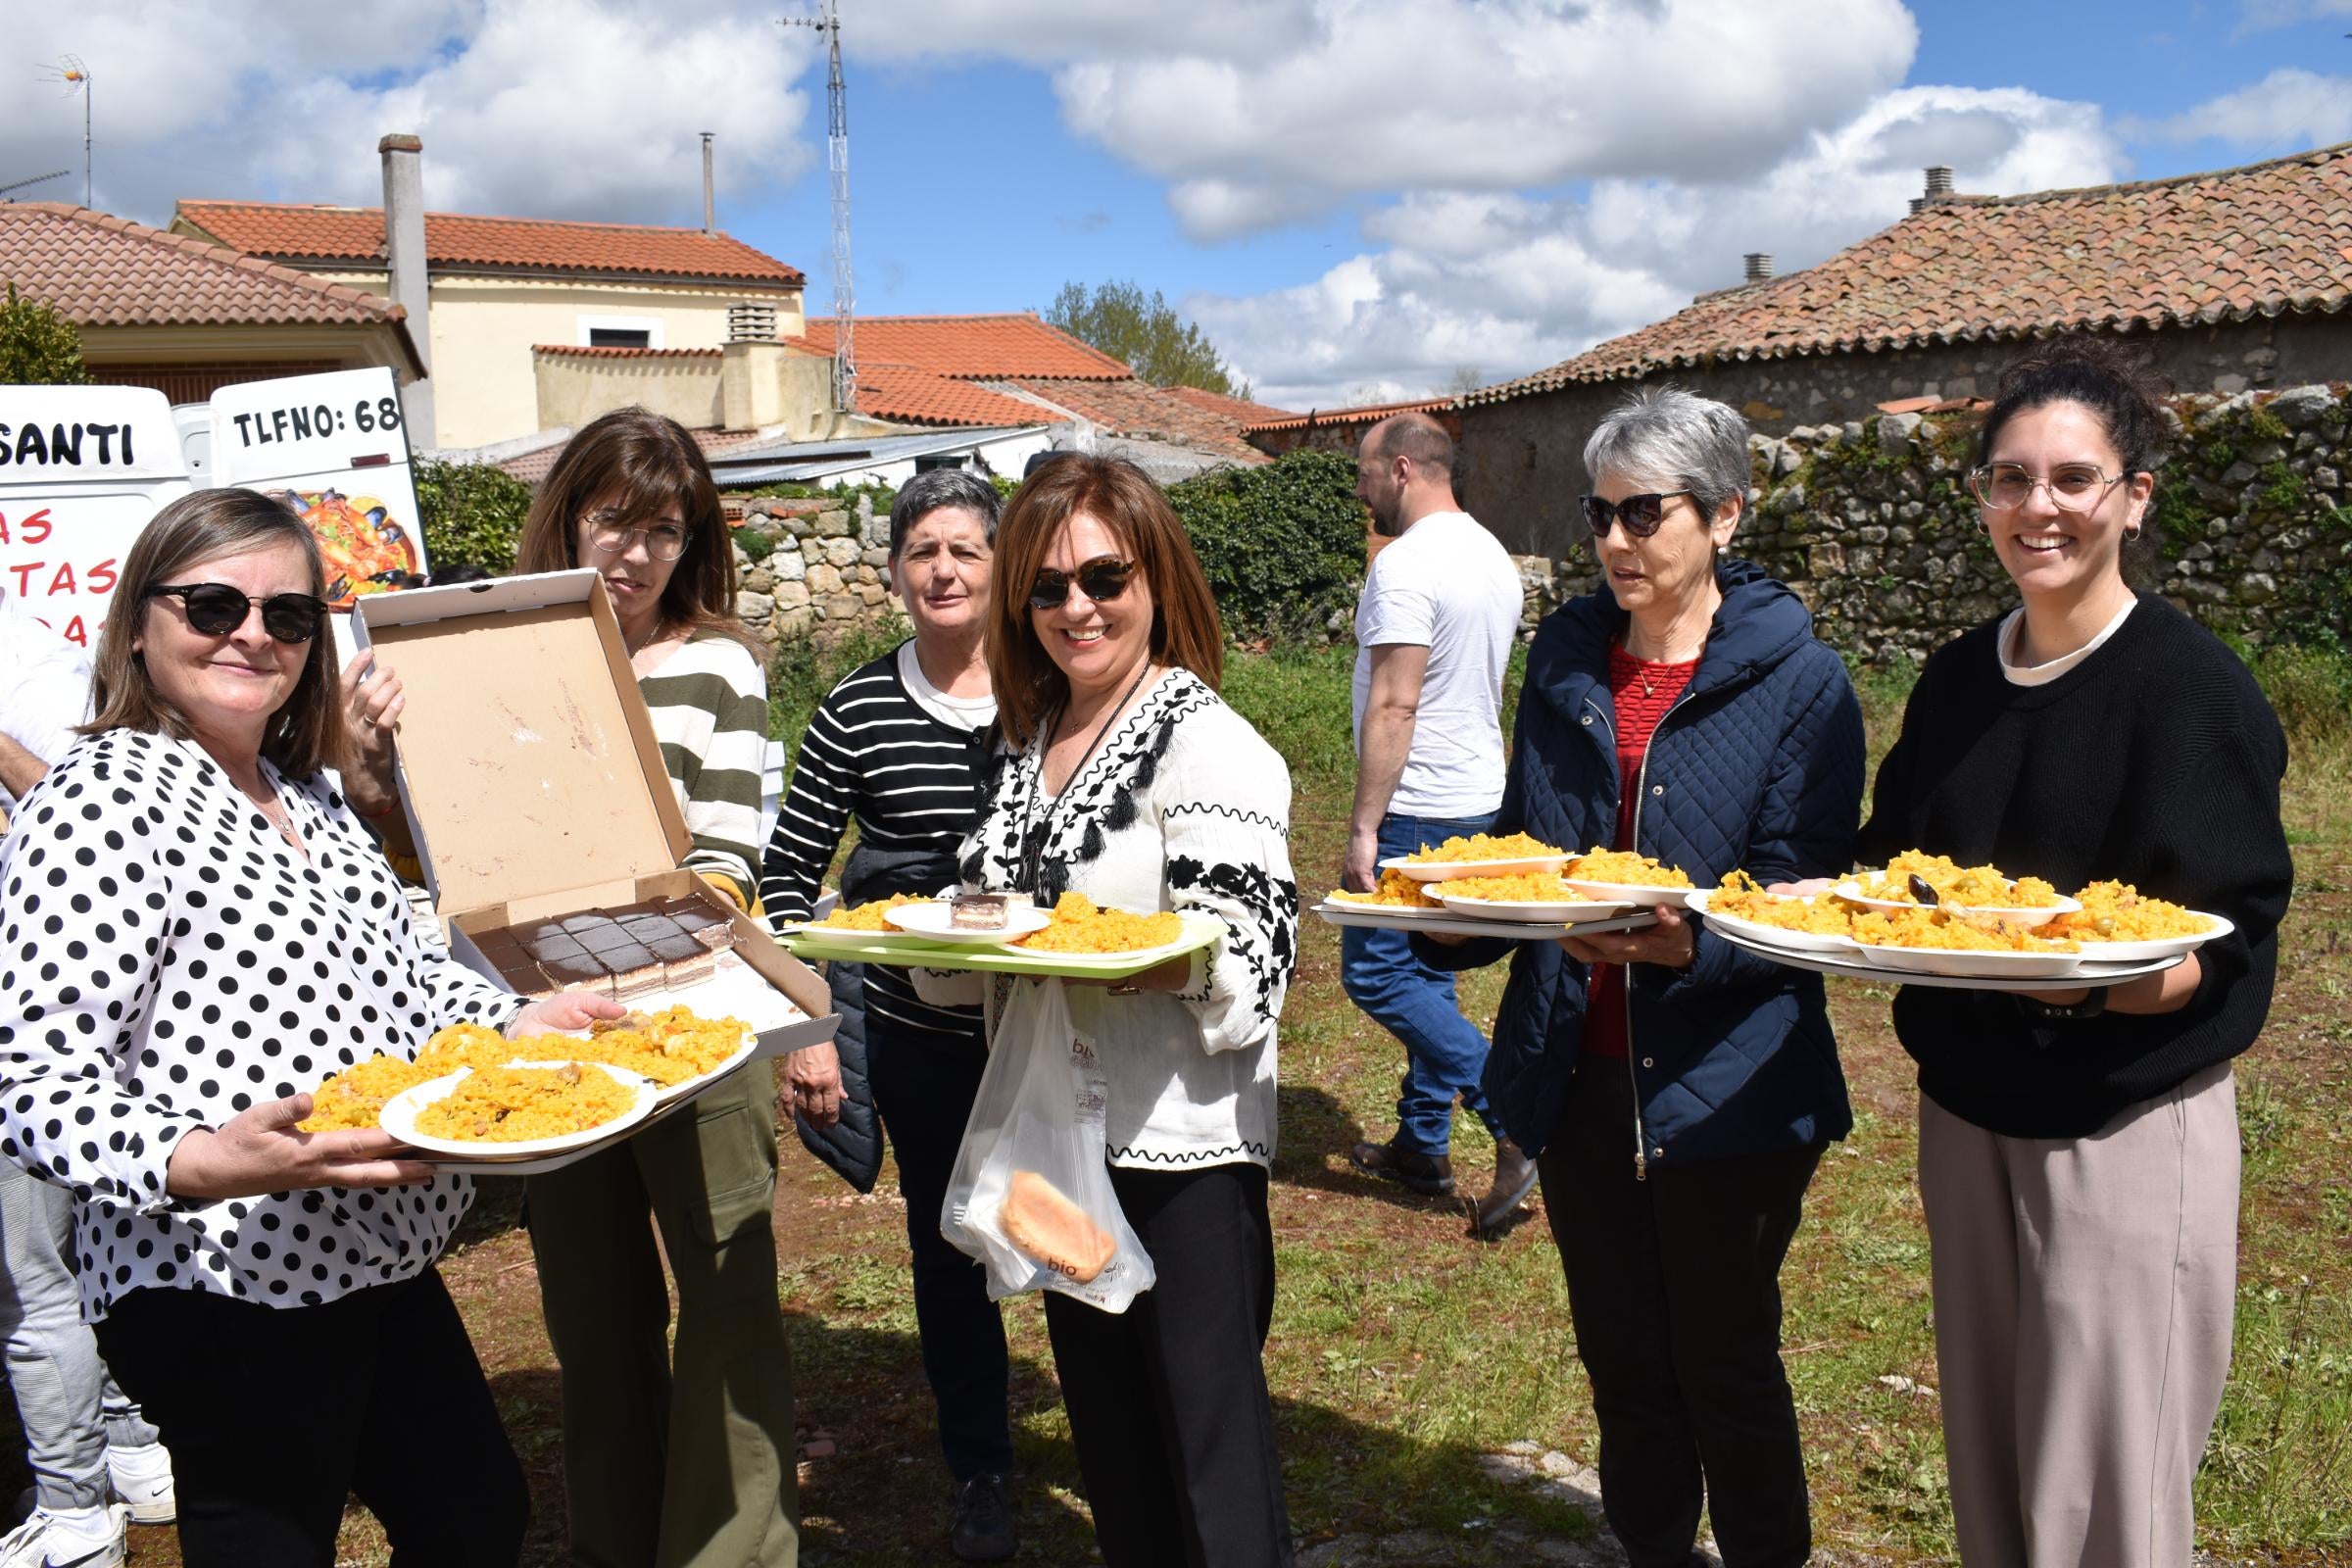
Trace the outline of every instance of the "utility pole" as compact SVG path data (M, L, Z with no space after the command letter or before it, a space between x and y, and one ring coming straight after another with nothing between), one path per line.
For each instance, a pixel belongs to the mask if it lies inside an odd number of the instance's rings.
M701 132L703 168L704 218L703 230L707 234L715 232L713 168L713 132Z
M855 411L856 379L854 345L854 292L850 250L849 143L837 0L826 0L824 17L786 19L786 25L808 25L827 35L829 47L828 101L828 151L831 178L832 247L835 333L833 375L835 408L841 415Z

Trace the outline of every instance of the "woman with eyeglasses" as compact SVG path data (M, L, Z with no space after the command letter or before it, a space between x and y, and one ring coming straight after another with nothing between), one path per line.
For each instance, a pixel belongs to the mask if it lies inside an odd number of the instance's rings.
M475 1021L518 1035L582 1026L618 1005L571 996L526 1004L457 964L414 927L398 883L339 788L343 723L323 622L323 574L317 540L293 513L257 492L224 488L188 495L162 510L126 555L97 651L92 723L22 804L0 853L0 1151L75 1197L79 1288L110 1368L162 1433L175 1471L180 1547L188 1564L310 1568L331 1558L347 1495L358 1494L385 1527L399 1561L508 1566L517 1561L530 1509L526 1484L437 1262L471 1197L470 1181L406 1158L380 1130L301 1133L313 1085L370 1054L412 1057L441 1026Z
M1779 1274L1819 1158L1852 1122L1820 978L1743 954L1682 911L1666 907L1648 929L1539 944L1415 941L1428 961L1456 970L1512 956L1484 1082L1513 1140L1538 1158L1546 1213L1562 1259L1578 1351L1593 1388L1603 1509L1636 1568L1688 1568L1704 1505L1727 1568L1794 1568L1810 1551L1809 1508L1796 1414L1780 1356ZM1707 887L1737 868L1768 883L1826 874L1850 864L1865 754L1859 706L1838 657L1813 635L1809 612L1787 587L1727 553L1742 515L1751 472L1745 421L1730 408L1670 388L1636 393L1599 421L1583 454L1594 490L1582 498L1602 587L1544 617L1531 650L1496 835L1523 831L1571 850L1596 845L1652 856Z
M769 1075L749 1070L705 1093L690 1115L671 1116L602 1154L528 1180L528 1215L548 1329L563 1374L565 1481L572 1559L592 1568L735 1568L793 1563L798 1551L792 1368L778 1300L772 1219L777 1164ZM694 846L685 863L741 907L752 906L767 715L765 679L756 642L735 618L732 545L707 464L690 434L672 419L631 407L595 419L569 441L537 491L518 551L520 571L595 568L607 587ZM674 1358L663 1257L678 1295Z
M1044 1310L1102 1557L1113 1568L1149 1563L1258 1568L1291 1561L1291 1540L1261 1351L1271 1319L1275 1277L1267 1183L1276 1141L1276 1026L1296 956L1297 890L1287 850L1291 783L1283 759L1218 697L1223 636L1214 601L1184 528L1157 486L1132 463L1074 454L1038 469L1012 498L999 533L985 646L1004 740L984 818L962 847L961 877L968 889L1026 892L1046 906L1070 890L1105 906L1210 912L1226 927L1222 942L1109 988L1064 983L1073 1028L1093 1045L1108 1084L1105 1133L1112 1190L1156 1269L1157 1285L1117 1315L1049 1291Z
M2076 887L2106 879L2231 920L2236 929L2167 970L2106 988L2054 990L2035 996L1909 988L1896 995L1894 1028L1920 1069L1919 1180L1930 1237L1945 1444L1960 1554L1974 1568L2179 1565L2194 1545L2190 1485L2221 1400L2230 1351L2239 1168L2231 1059L2254 1043L2266 1016L2293 868L2278 818L2285 745L2273 711L2238 659L2161 596L2132 589L2126 568L2144 531L2168 435L2161 381L2142 360L2108 339L2058 338L2010 366L1981 431L1971 485L1995 556L2019 591L2020 607L1936 651L1925 666L1879 778L1859 852L1873 863L1914 847Z

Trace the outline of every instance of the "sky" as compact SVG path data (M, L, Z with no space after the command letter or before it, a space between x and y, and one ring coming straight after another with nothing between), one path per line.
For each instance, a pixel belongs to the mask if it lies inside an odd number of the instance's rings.
M1295 411L1430 394L1538 370L1740 280L1743 253L1770 252L1783 272L1815 263L1901 218L1929 164L1952 165L1962 192L2009 193L2183 174L2352 140L2352 0L840 0L848 100L856 309L862 315L1044 310L1063 283L1133 280L1200 322L1258 400ZM56 75L70 54L90 74L95 207L160 226L182 197L379 203L378 135L420 134L429 209L619 221L700 223L700 131L715 132L719 226L808 273L811 314L832 310L824 55L803 0L380 0L363 12L302 0L103 0L36 8L24 0L0 37L0 184L64 168L72 176L19 190L18 199L79 200L84 99Z

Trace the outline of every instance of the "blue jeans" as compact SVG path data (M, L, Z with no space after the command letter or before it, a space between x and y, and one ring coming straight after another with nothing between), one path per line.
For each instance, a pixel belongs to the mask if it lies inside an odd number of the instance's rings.
M92 1330L81 1321L78 1292L70 1262L74 1254L74 1195L34 1178L11 1162L0 1160L0 1336L39 1505L54 1510L95 1507L109 1499L108 1446L140 1446L158 1442L157 1433L118 1389L102 1360Z
M1454 1098L1499 1138L1504 1135L1479 1085L1490 1042L1459 1010L1453 975L1422 963L1412 953L1408 936L1398 931L1345 926L1342 930L1342 982L1347 995L1366 1014L1396 1036L1406 1049L1407 1063L1399 1084L1397 1146L1432 1156L1447 1154ZM1393 814L1384 816L1377 834L1379 858L1387 859L1449 838L1486 832L1493 824L1493 815L1448 819Z

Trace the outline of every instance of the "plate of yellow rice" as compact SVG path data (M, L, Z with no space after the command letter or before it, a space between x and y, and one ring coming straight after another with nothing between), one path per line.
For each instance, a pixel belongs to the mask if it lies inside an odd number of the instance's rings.
M1566 852L1524 833L1497 836L1483 834L1449 837L1437 846L1423 845L1408 855L1379 860L1381 870L1394 869L1416 882L1440 882L1468 877L1486 877L1558 872L1570 858Z
M1478 917L1560 923L1601 920L1626 911L1630 903L1589 900L1556 873L1536 873L1453 879L1435 885L1435 895L1449 910Z
M1783 896L1766 892L1742 872L1735 871L1717 889L1693 891L1687 906L1704 917L1709 926L1763 944L1798 952L1850 954L1854 951L1848 907L1832 899L1809 896Z
M2033 929L2080 908L2079 901L2061 896L2049 882L2032 876L2013 878L1991 865L1964 867L1947 858L1914 850L1892 857L1886 867L1861 871L1832 889L1833 896L1868 910L1888 913L1922 906L1910 880L1916 876L1937 894L1937 907L1975 922L1997 921L2016 928Z
M2043 928L2046 935L2069 937L2082 944L2085 956L2118 961L2156 959L2187 953L2235 929L2229 919L2141 894L2132 884L2105 880L2082 888L2076 897L2082 907L2060 916Z
M607 1139L644 1119L656 1106L658 1085L643 1075L613 1066L564 1059L469 1068L406 1089L384 1105L379 1120L384 1131L421 1152L479 1159L519 1159L564 1152Z
M1852 917L1852 935L1863 956L1872 964L1891 970L1968 978L2020 979L2055 978L2075 972L2082 960L2079 945L2071 940L2044 938L2032 929L2003 922L1961 918L1941 910L1913 906L1889 911L1865 911Z
M1648 907L1686 905L1694 887L1688 873L1637 853L1610 851L1597 847L1573 858L1563 873L1564 879L1588 898Z

